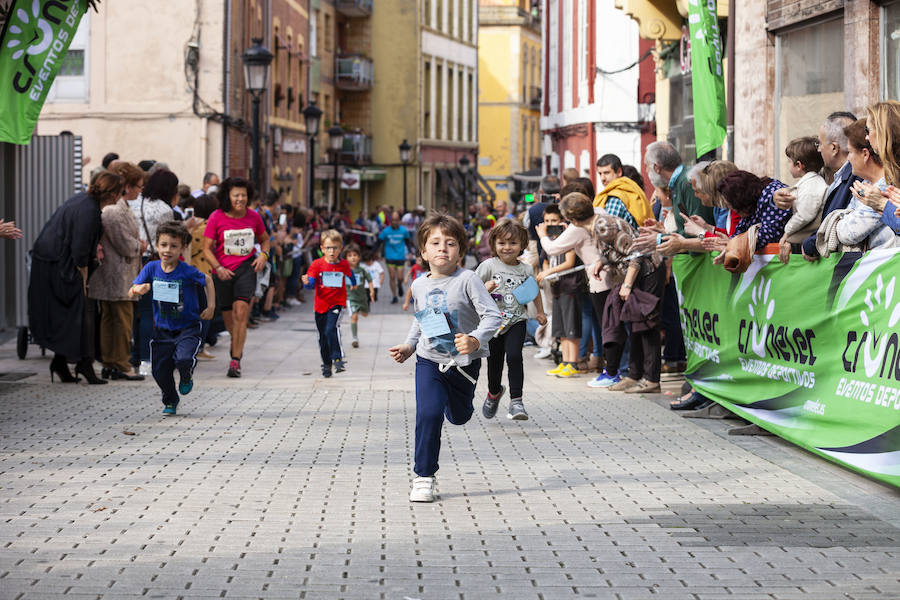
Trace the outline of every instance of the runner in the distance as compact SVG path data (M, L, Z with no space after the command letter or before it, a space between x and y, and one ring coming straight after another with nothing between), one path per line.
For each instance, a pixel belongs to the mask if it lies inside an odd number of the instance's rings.
M402 295L401 283L403 279L407 252L407 242L411 237L408 230L401 226L401 217L398 211L393 211L390 218L390 225L381 231L378 238L384 249L383 253L388 270L392 295L392 304L396 304L399 300L397 296Z

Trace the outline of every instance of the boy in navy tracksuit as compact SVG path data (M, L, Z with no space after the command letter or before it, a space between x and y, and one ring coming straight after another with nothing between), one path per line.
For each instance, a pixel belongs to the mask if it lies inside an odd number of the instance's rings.
M152 292L154 324L154 333L150 343L153 376L162 391L163 414L174 415L179 401L178 391L184 396L191 391L193 384L192 376L197 354L202 344L200 321L212 319L215 303L214 290L211 279L195 268L181 261L181 257L191 239L191 234L181 222L170 221L160 225L157 231L156 247L161 260L151 261L141 270L129 292L132 297ZM206 289L206 306L201 313L200 300L200 289ZM175 368L179 371L180 379L177 392L174 379Z

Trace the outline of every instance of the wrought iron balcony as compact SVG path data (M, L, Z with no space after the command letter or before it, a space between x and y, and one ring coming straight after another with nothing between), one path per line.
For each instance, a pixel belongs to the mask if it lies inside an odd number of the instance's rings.
M362 17L371 16L373 9L373 0L336 0L336 8L337 12L347 17Z
M355 133L345 133L343 140L343 145L340 159L342 164L369 164L372 160L372 151L373 141L372 137L360 132Z
M372 60L361 55L341 55L336 58L335 75L336 86L342 90L358 91L371 89L373 82L373 65Z

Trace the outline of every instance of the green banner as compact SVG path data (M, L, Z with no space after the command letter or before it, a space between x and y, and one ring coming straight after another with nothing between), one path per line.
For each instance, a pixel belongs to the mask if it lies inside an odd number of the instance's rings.
M86 0L14 0L9 11L9 16L0 36L0 141L28 145L48 92L58 72L87 5Z
M900 271L900 251L877 250L866 253L835 254L812 265L795 255L786 266L772 256L756 256L746 274L732 274L712 263L710 255L677 255L673 268L678 288L681 318L688 359L687 376L700 392L748 420L816 454L900 488L900 288L896 279Z
M727 122L723 62L723 48L717 13L717 0L689 0L689 25L691 56L691 75L693 95L694 129L697 157L699 157L721 146L725 139Z

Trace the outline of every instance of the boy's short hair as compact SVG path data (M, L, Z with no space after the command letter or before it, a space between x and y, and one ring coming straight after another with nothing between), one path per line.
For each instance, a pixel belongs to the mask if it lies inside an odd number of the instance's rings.
M785 154L793 162L801 162L807 172L818 172L823 168L824 162L820 152L817 146L818 137L807 136L794 139L789 142L785 149Z
M528 245L528 233L524 226L516 220L508 218L502 218L490 231L489 244L492 256L497 256L496 247L496 243L500 240L508 238L518 241L523 251Z
M330 229L323 232L320 236L320 245L324 245L325 242L331 240L335 240L343 246L343 238L340 232L334 229Z
M360 247L356 242L351 242L344 249L343 253L345 257L351 253L356 253L362 257L362 252Z
M368 262L373 261L375 257L374 252L370 249L366 249L362 254L362 261L364 262Z
M558 204L554 203L555 204L549 204L545 207L544 212L545 218L547 214L553 214L558 215L562 220L562 215Z
M467 234L461 223L456 219L446 214L436 214L427 217L419 227L417 233L417 245L419 250L422 251L431 232L435 229L440 229L444 234L454 238L458 242L460 255L464 257L467 252L469 243Z
M156 243L158 243L161 236L164 235L168 235L181 240L183 246L187 246L190 242L192 238L191 234L182 222L173 220L169 220L159 225L156 232Z

